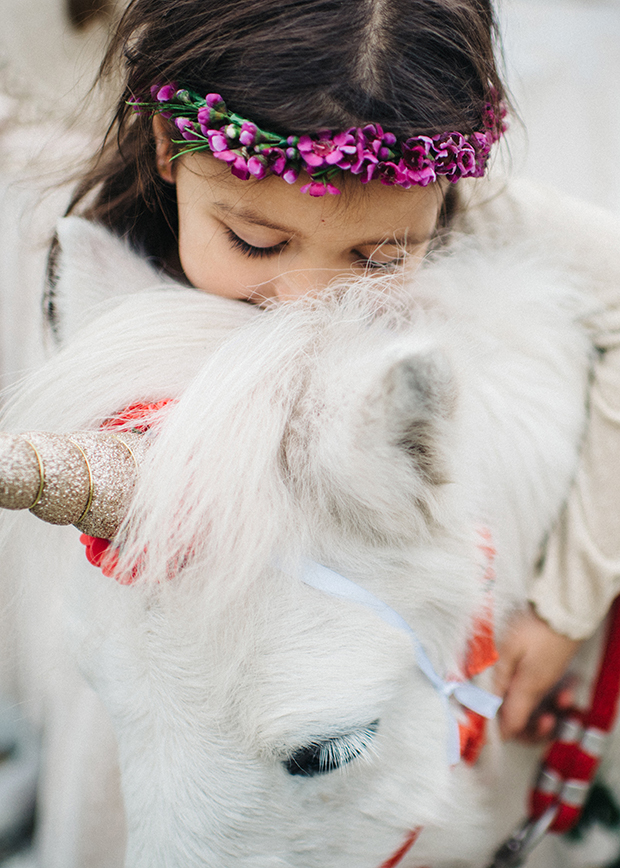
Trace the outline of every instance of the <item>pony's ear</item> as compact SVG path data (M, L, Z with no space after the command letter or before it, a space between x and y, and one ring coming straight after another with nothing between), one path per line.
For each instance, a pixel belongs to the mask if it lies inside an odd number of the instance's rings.
M405 356L393 363L383 376L382 389L389 435L393 443L408 454L428 481L434 484L440 484L446 481L440 445L456 405L456 385L454 375L447 359L440 350L433 349Z
M60 251L57 268L58 279L54 288L54 302L58 318L58 330L61 341L71 338L83 326L89 322L114 299L120 300L127 295L157 287L168 281L142 258L136 255L123 240L113 235L102 226L81 218L73 216L59 220L57 231Z

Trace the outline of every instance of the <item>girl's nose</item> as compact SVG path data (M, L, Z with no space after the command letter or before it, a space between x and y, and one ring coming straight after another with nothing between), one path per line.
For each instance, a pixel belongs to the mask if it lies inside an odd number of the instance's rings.
M278 301L292 301L307 295L315 296L325 290L331 282L340 277L353 276L353 270L350 266L342 268L305 268L293 269L280 275L274 283L275 295Z

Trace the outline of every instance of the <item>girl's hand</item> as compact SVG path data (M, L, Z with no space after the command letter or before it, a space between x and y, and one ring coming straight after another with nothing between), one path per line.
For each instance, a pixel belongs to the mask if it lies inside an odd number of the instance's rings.
M499 714L500 732L503 739L518 738L525 741L536 741L551 736L559 717L569 709L573 701L573 693L570 682L562 678L570 661L581 643L556 632L531 609L514 617L499 648L499 661L495 667L494 691L505 699Z

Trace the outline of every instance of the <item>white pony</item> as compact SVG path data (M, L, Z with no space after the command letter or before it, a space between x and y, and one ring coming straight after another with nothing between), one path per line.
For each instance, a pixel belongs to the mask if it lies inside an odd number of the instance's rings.
M266 310L158 282L154 273L103 230L72 217L61 228L64 264L56 300L67 342L18 398L6 419L12 428L66 431L95 426L135 401L175 400L153 423L154 439L125 528L119 575L140 574L128 587L88 565L74 529L59 530L22 516L17 522L29 539L30 581L24 581L23 537L14 531L6 557L14 557L22 602L17 615L22 660L21 689L30 697L62 692L62 636L110 715L118 744L127 830L126 868L345 868L482 866L524 811L524 788L537 759L534 751L501 748L491 726L490 743L475 766L448 762L452 710L418 665L410 637L360 603L331 596L306 584L308 561L325 565L376 596L407 620L440 678L458 676L474 622L491 601L483 577L490 565L480 553L481 531L496 551L493 602L497 632L526 597L526 583L571 482L585 415L589 344L578 320L583 308L578 291L530 250L480 250L465 242L435 256L410 283L369 278L308 301ZM54 710L54 699L38 711L42 724Z

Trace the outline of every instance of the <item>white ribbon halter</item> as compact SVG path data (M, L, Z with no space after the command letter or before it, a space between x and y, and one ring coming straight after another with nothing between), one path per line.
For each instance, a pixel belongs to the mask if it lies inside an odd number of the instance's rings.
M389 625L405 631L413 643L417 665L438 692L446 711L449 726L448 745L448 759L452 766L460 761L460 745L458 723L450 707L449 699L452 695L461 704L488 719L494 718L502 702L501 698L476 686L469 681L447 681L437 675L416 634L406 621L394 610L370 592L338 573L314 561L304 560L301 578L304 583L331 596L361 604L370 609Z

